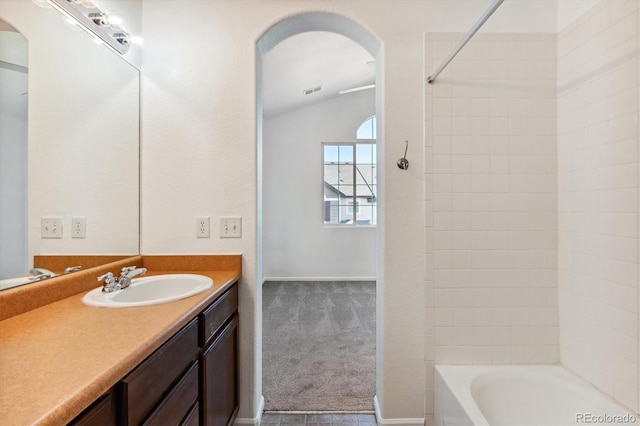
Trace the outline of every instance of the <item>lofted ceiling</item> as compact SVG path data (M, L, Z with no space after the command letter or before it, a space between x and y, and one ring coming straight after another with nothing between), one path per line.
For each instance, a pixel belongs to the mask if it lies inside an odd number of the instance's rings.
M351 39L335 33L315 31L302 33L291 37L281 42L265 55L263 61L263 108L265 117L271 117L339 96L338 91L374 84L375 80L375 59L363 48ZM318 88L322 88L306 96L304 90Z

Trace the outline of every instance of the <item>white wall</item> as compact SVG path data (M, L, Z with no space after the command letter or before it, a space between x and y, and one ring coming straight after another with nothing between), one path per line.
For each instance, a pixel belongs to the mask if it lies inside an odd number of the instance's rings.
M2 3L1 16L25 36L29 43L28 170L28 204L29 254L122 254L139 253L139 213L139 72L114 53L97 44L82 31L74 31L65 24L62 15L53 9L40 8L30 1L8 0ZM40 219L46 216L63 218L63 239L40 239ZM73 216L86 217L86 239L71 239L71 220Z
M603 1L560 33L558 47L559 252L560 334L561 359L563 364L636 412L640 412L639 379L640 370L639 259L639 137L638 122L639 106L639 4L636 0L620 1Z
M261 345L260 291L256 279L257 209L256 42L269 27L293 14L309 11L335 12L353 20L370 30L381 42L378 107L382 110L381 127L384 208L381 217L385 227L379 236L382 251L376 255L385 261L378 264L379 298L379 329L382 336L378 350L377 394L383 420L403 419L409 423L422 424L425 411L425 383L431 379L425 368L425 357L434 347L425 343L425 311L430 296L424 286L425 271L424 128L424 78L432 70L424 64L424 32L440 30L466 32L492 2L488 1L421 1L329 2L316 0L294 1L143 1L144 54L143 61L142 252L147 253L211 253L242 252L244 261L240 296L241 334L240 419L255 418L261 393L259 352ZM520 1L509 3L488 22L487 32L554 32L557 24L556 2ZM210 215L215 226L218 217L231 214L243 216L243 239L220 239L214 225L211 239L195 239L195 216ZM399 170L395 163L404 150L404 140L410 140L408 159L412 162L408 171Z
M375 90L366 90L345 95L268 119L264 120L263 147L264 162L263 181L263 218L264 224L263 239L263 275L265 279L272 278L348 279L363 278L375 279L375 249L376 245L375 228L367 227L330 227L323 224L322 207L323 191L322 142L343 141L355 141L356 132L361 123L375 114Z

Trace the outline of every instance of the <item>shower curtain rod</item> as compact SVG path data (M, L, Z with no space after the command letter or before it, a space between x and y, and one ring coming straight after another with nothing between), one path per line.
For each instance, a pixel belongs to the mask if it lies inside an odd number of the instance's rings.
M495 0L494 2L480 18L470 30L456 46L453 51L427 80L429 84L434 84L437 77L474 35L495 11L505 0Z

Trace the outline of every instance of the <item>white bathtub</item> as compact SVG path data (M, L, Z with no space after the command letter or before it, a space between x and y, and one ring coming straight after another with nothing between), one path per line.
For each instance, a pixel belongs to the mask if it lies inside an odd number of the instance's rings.
M640 425L640 419L633 413L622 406L581 379L559 366L548 365L522 366L442 366L436 366L435 391L435 422L437 426L471 426L490 425L494 426L547 425L565 426L586 424L609 425Z

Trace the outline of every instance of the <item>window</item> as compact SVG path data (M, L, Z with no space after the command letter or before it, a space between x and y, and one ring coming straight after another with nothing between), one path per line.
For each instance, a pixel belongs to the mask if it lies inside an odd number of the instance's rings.
M324 184L323 201L323 215L325 224L336 225L351 225L370 226L376 224L376 199L377 189L375 123L375 116L363 123L358 130L356 142L330 142L323 143Z

